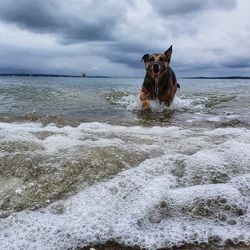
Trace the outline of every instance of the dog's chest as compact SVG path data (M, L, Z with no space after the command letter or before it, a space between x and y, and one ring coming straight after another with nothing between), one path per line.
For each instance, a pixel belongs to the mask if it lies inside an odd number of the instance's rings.
M164 85L162 81L161 82L159 78L155 78L153 82L152 81L151 97L153 99L160 99L158 100L162 101L162 97L165 91L164 89Z

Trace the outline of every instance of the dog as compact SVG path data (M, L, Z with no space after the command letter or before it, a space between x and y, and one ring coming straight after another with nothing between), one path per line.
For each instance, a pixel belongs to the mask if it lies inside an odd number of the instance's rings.
M142 110L147 111L151 111L150 104L150 100L157 100L161 103L163 103L167 106L170 106L177 90L181 86L177 82L175 74L171 67L169 65L172 53L172 45L163 53L145 54L140 61L144 61L146 73L140 94L140 98L142 105Z

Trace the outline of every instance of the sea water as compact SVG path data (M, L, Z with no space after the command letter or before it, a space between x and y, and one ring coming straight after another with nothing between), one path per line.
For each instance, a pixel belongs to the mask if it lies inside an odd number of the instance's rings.
M211 246L223 246L229 243L250 243L250 80L231 80L177 79L181 86L171 106L167 108L155 101L151 103L152 113L142 113L139 94L143 78L60 78L38 77L0 77L0 249L70 249L112 241L128 246L137 246L148 249L176 247L187 244L207 244Z

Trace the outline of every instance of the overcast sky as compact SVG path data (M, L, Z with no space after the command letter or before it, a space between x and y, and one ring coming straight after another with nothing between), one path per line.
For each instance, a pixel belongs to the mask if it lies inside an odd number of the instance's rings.
M235 75L250 76L250 23L249 18L250 0L128 0L124 1L112 0L0 0L0 73L36 73L73 74L80 75L82 71L89 75L130 76L144 76L144 67L141 58L145 53L163 52L172 44L173 50L171 64L178 76L222 76Z

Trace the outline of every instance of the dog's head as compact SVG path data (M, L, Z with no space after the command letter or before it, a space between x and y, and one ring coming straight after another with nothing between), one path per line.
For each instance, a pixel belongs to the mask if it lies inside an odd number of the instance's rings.
M172 44L164 53L160 54L161 53L150 54L146 54L142 57L141 61L143 60L144 62L146 71L150 73L154 78L156 78L160 76L168 69L168 65L169 65L172 53Z

